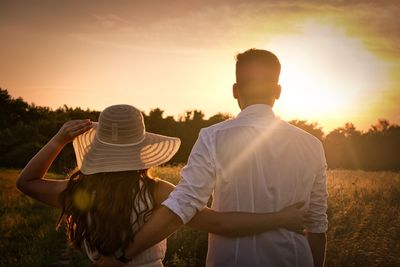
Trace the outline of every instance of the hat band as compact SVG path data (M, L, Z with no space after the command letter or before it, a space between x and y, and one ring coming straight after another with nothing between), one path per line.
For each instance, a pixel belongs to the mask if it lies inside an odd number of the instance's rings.
M96 139L101 143L107 145L123 147L131 146L136 145L143 142L146 136L144 134L143 136L138 142L125 144L121 144L109 143L102 140L96 135Z

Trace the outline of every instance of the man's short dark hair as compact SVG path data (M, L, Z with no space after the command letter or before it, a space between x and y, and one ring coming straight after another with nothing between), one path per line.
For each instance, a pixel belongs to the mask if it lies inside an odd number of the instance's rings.
M238 83L241 79L240 74L240 70L247 64L251 62L258 62L267 66L271 71L269 74L271 81L278 82L281 69L281 65L276 55L266 50L252 48L241 53L236 56L236 80Z

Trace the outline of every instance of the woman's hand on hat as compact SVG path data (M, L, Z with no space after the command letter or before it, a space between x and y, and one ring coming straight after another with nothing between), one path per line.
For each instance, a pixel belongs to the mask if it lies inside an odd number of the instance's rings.
M55 138L59 144L64 145L70 142L76 137L91 129L93 126L92 122L89 118L84 120L71 120L67 122L63 125L55 136Z

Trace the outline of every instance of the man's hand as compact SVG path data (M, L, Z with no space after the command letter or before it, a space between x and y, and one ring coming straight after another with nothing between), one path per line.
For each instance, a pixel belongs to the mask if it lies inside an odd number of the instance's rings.
M108 257L102 256L92 264L97 267L120 267L124 266L124 263L123 263L115 258L116 257Z

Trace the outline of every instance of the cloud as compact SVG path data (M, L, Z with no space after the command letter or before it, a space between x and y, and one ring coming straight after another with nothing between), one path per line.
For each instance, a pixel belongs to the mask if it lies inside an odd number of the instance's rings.
M305 20L318 18L322 22L333 23L346 29L348 33L361 39L368 48L388 58L399 55L400 51L400 1L365 1L360 0L326 1L309 0L297 1L225 0L217 1L175 1L173 5L167 1L120 1L91 0L74 2L45 0L37 2L26 2L3 0L0 3L0 27L20 28L43 34L72 34L99 42L112 42L124 45L143 43L150 46L161 43L171 47L177 46L206 49L210 46L228 47L232 42L254 42L269 35L294 31L297 25Z
M8 74L11 70L24 69L33 64L43 64L43 54L46 62L55 58L54 67L62 61L62 66L68 66L75 71L76 61L92 66L96 60L108 63L129 58L135 63L140 56L143 61L154 60L154 64L160 64L156 59L166 57L175 65L183 58L189 62L196 58L207 58L211 61L233 62L235 53L253 46L260 46L267 44L274 37L301 33L302 26L310 21L339 28L349 36L360 40L363 46L390 64L393 83L390 88L382 88L382 101L373 108L374 114L395 114L400 98L400 15L400 2L396 0L388 1L336 0L326 1L314 0L284 1L246 0L205 0L199 1L193 0L168 1L88 0L82 1L52 0L30 1L0 0L0 35L4 38L0 44L0 53L8 62ZM45 70L37 67L27 73L33 75L35 69ZM175 55L179 55L179 60L173 61ZM89 67L86 76L91 74ZM77 73L72 72L71 78Z
M113 28L122 24L122 25L126 25L128 22L128 21L115 14L107 14L107 15L100 16L102 15L93 15L98 21L101 25L103 27L108 29Z

